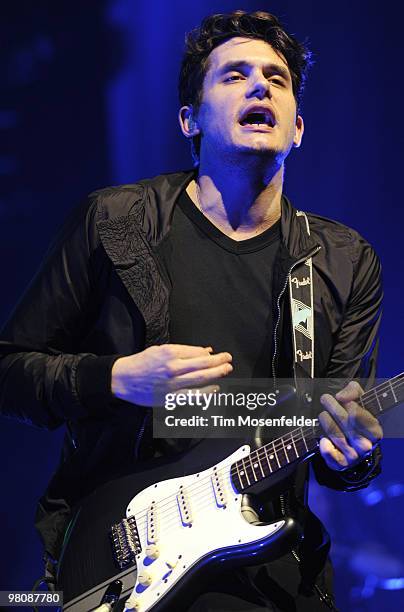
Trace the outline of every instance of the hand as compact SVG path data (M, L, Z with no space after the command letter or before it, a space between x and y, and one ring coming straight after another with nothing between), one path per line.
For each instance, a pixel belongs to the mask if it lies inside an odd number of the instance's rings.
M135 404L145 406L153 406L162 404L166 394L208 385L216 379L228 375L233 369L231 364L232 356L226 352L213 355L211 347L203 347L175 344L166 344L158 346L152 346L136 354L120 358L115 362L112 369L111 390L116 397Z
M326 410L320 413L319 417L320 423L327 437L320 438L320 452L328 467L335 470L341 470L352 467L364 457L383 436L382 428L375 417L371 413L360 406L357 401L363 393L361 386L355 381L351 381L346 387L336 394L335 398L328 394L321 395L320 402Z

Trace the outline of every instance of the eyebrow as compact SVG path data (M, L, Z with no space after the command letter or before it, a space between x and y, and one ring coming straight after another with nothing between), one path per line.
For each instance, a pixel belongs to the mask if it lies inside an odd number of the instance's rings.
M242 69L247 69L253 67L248 61L241 60L239 61L229 61L224 64L218 70L218 74L219 76L231 71L236 71ZM290 75L288 70L280 64L271 63L264 66L264 73L278 74L287 80L290 80Z

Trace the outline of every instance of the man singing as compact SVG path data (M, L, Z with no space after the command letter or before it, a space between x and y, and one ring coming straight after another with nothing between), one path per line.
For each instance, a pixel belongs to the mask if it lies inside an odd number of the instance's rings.
M370 245L352 229L322 217L297 211L283 193L284 165L289 152L302 143L304 127L300 104L311 53L282 27L277 18L266 12L236 12L207 17L188 37L179 80L181 130L191 143L195 170L165 175L95 192L71 215L30 287L1 334L1 412L49 429L66 424L66 437L60 464L38 506L37 524L48 557L57 562L72 508L99 485L126 472L139 461L181 452L184 445L153 440L150 415L157 399L176 391L207 386L224 377L244 379L306 376L344 379L348 384L335 396L323 394L321 421L324 433L312 464L319 482L339 490L361 489L379 472L381 428L371 415L357 404L363 390L355 380L374 378L381 303L380 264ZM307 505L308 464L301 464L271 505L275 517L291 512L301 524L305 536L295 550L278 560L220 573L190 607L190 611L315 611L334 609L327 533ZM305 339L299 339L299 285L305 285Z

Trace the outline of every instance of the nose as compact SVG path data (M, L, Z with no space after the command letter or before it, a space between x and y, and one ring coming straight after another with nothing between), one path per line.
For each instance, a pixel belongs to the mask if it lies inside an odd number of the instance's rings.
M263 99L266 97L271 98L272 96L270 84L269 80L267 79L261 71L256 71L251 76L251 82L249 87L246 93L246 97L256 97L259 99Z

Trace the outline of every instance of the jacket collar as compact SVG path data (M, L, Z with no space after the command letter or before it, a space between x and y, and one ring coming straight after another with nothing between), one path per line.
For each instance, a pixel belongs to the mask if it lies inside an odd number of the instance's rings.
M301 259L305 254L309 253L316 247L316 243L311 234L309 234L306 223L306 218L304 215L298 216L298 212L291 204L287 197L283 194L282 198L281 221L281 228L282 240L285 247L291 258L296 259Z
M146 194L143 222L143 231L149 243L154 247L168 233L174 208L179 196L189 183L196 175L195 171L187 171L173 174L163 175L141 182L146 188ZM287 197L283 194L281 212L281 227L282 241L291 258L300 259L306 253L312 251L316 244L312 237L307 232L305 217L297 215L297 211L292 205Z

